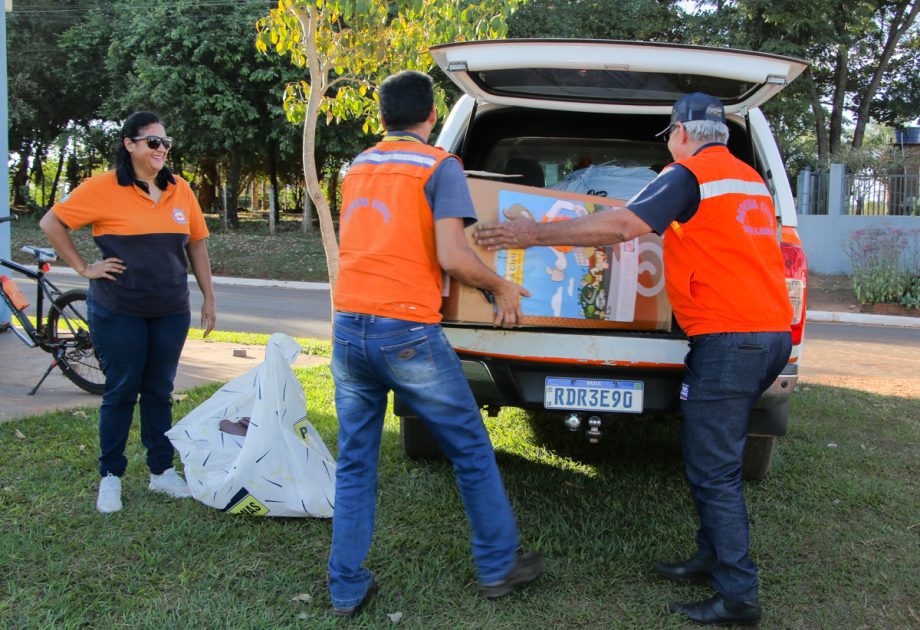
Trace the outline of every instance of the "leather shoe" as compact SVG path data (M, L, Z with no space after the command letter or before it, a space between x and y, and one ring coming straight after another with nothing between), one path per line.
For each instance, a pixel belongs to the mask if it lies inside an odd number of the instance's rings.
M706 584L710 582L712 578L712 572L715 566L716 562L715 558L700 556L696 556L684 562L671 564L665 563L656 563L654 567L655 571L660 575L674 582L681 583L693 583Z
M364 605L370 600L377 590L377 584L372 576L372 580L362 600L355 605L350 607L337 607L333 606L332 611L333 615L347 618L351 618L358 614Z
M514 565L509 573L503 580L490 584L482 584L479 588L479 595L489 599L495 599L506 595L524 586L539 577L543 570L543 557L540 552L532 551L526 551L519 554Z
M693 603L674 603L669 606L669 611L683 615L692 622L703 625L718 625L729 626L733 625L750 626L757 625L761 619L761 609L757 600L747 601L738 601L728 600L718 594L708 599Z

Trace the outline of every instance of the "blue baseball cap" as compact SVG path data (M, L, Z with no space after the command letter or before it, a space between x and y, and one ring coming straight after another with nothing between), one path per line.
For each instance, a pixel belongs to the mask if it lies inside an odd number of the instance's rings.
M695 92L684 96L677 100L673 106L671 114L671 120L668 126L655 136L660 136L671 131L676 123L704 120L725 123L725 117L724 106L717 98L700 92Z

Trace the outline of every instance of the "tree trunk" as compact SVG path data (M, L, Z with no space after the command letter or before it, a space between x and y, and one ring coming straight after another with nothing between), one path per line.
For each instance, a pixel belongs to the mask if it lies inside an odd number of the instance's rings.
M333 215L338 214L337 197L339 177L339 169L334 168L330 170L327 181L327 197L330 201L330 210Z
M26 188L29 176L29 162L32 148L31 144L26 144L20 151L20 160L13 178L13 190L14 196L13 205L21 207L26 205Z
M242 164L240 153L234 150L230 155L230 162L227 174L226 188L227 190L227 215L230 226L235 229L239 227L238 203Z
M75 189L79 183L79 179L80 169L78 153L78 142L73 142L73 151L68 157L67 163L65 169L65 175L68 185L68 189L71 191Z
M900 39L913 24L920 9L920 2L915 1L908 15L904 16L905 11L912 0L901 0L891 21L889 30L882 54L875 68L869 84L860 98L853 138L851 146L855 149L861 148L864 137L866 126L869 120L869 109L881 83L884 74L887 70L892 56Z
M316 208L320 224L320 228L326 259L330 285L330 289L334 291L338 273L339 247L330 208L319 181L317 173L314 155L316 120L319 107L319 99L314 97L316 90L312 90L308 102L308 112L304 130L303 156L306 187L309 196ZM306 232L312 232L312 222L305 209L304 218L304 228Z
M292 187L292 193L291 197L292 205L291 207L295 209L297 208L301 208L304 200L305 192L305 187L297 185L297 186Z
M269 144L268 154L269 178L271 186L270 190L271 200L269 204L270 209L273 209L275 225L280 225L280 211L277 158L278 144L276 140L272 140Z
M847 45L841 42L837 48L835 82L829 132L829 148L831 160L838 152L841 145L842 133L848 70L848 62L849 58Z
M824 109L810 68L805 70L803 78L806 82L808 97L811 105L815 120L815 128L817 144L818 165L820 169L825 170L829 167L829 146L826 117Z
M338 273L339 248L337 237L328 202L324 195L317 173L315 154L316 130L320 106L328 84L328 72L321 69L316 52L317 48L315 26L319 17L315 3L307 3L307 7L302 10L290 8L301 24L305 38L309 42L307 59L310 79L310 86L305 115L302 150L306 189L317 210L326 258L330 287L333 294ZM304 222L304 230L312 229L312 222L308 222L305 211Z
M66 154L69 143L69 135L61 145L59 152L59 159L50 194L49 207L54 205L56 196L57 189L63 169Z
M47 148L41 144L35 149L32 167L32 176L36 186L40 192L40 205L45 209L45 194L44 185L45 181L44 172L44 160Z
M303 210L310 219L310 233L315 232L316 228L320 223L316 207L309 194L305 194L302 198ZM306 193L306 187L304 191Z
M217 165L215 159L204 157L199 162L199 166L201 171L201 175L197 195L199 204L204 212L213 212L215 208L216 198L215 188L217 184Z
M303 211L302 224L302 230L305 235L314 233L313 218L313 209L320 206L314 202L316 197L322 198L323 194L317 173L315 158L315 137L316 113L311 123L308 112L308 116L304 124L302 154L304 169L305 193L302 206ZM320 215L320 228L326 257L330 275L330 285L332 281L330 262L330 251L334 251L337 267L338 246L333 229L329 231L332 235L329 243L327 243L327 233L323 223L323 219ZM328 219L331 225L331 213ZM329 212L327 204L325 212ZM311 100L313 92L311 89ZM318 104L316 108L318 113Z

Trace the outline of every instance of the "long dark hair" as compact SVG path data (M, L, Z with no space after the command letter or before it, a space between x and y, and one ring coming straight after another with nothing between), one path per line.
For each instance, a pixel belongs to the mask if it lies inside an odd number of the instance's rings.
M139 111L133 113L126 119L120 132L117 144L115 148L114 161L116 169L124 170L141 188L147 191L147 184L139 181L136 176L129 152L124 144L124 139L132 139L138 136L141 129L149 125L162 122L155 113L147 111ZM164 167L156 176L156 184L158 188L165 190L168 179L168 170Z

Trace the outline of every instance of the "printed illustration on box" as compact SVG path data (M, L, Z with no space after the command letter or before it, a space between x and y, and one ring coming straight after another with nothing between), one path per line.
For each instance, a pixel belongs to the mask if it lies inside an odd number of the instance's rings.
M653 238L639 238L609 247L533 247L526 250L500 250L496 258L496 271L507 279L526 286L533 295L521 302L524 314L530 316L632 322L637 320L637 299L656 297L664 288L661 245ZM524 215L541 222L563 221L605 210L607 206L591 203L503 189L499 194L500 222Z
M285 335L276 332L269 338L263 363L227 383L166 433L179 453L192 494L200 502L228 513L261 516L307 517L331 517L334 509L335 460L307 418L305 393L291 366L302 350L298 342Z

